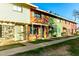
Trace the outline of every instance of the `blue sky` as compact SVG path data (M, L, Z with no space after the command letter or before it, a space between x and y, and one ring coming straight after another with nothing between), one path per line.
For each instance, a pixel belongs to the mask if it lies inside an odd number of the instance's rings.
M48 11L52 10L50 11L55 12L60 15L69 19L74 19L73 14L73 10L75 9L79 10L79 3L31 3L37 6L41 9L44 10ZM78 18L76 22L78 22L79 24Z

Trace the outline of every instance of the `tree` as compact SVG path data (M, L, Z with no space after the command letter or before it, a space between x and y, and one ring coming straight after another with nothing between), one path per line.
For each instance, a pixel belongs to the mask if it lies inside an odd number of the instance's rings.
M51 35L52 37L56 31L56 28L54 18L50 17L49 22L50 28L49 32Z
M79 18L79 10L74 9L73 11L73 15L75 19L74 21L78 20L76 19Z

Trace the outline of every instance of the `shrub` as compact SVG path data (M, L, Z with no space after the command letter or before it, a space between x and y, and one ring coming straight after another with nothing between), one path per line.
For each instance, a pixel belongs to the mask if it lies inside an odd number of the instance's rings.
M61 35L63 36L67 36L67 33L66 32L62 32Z

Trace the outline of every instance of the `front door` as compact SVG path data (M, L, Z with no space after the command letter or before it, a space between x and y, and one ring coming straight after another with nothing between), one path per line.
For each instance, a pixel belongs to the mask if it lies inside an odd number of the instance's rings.
M22 26L18 25L16 26L15 27L15 39L18 40L24 40L24 28L23 27L25 26L20 25Z

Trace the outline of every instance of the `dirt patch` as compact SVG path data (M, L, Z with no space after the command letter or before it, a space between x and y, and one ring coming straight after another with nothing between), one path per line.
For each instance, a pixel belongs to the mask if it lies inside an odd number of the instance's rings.
M70 54L68 50L70 47L69 45L64 45L66 46L62 46L55 49L53 48L49 48L45 49L42 53L41 51L41 55L46 56L69 56Z

